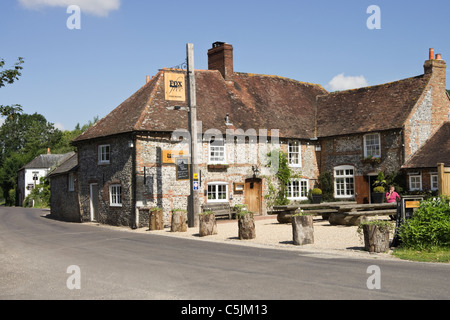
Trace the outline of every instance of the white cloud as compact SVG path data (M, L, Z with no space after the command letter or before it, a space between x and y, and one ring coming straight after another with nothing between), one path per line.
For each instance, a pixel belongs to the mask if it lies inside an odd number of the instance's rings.
M54 125L55 128L61 130L61 131L65 131L65 129L63 125L64 124L62 124L58 122L57 121Z
M345 90L358 88L368 86L368 82L367 81L363 75L359 76L346 76L342 73L334 77L328 84L328 90L331 91Z
M26 8L29 9L39 10L45 7L67 7L71 5L78 5L80 8L82 13L92 14L98 16L107 16L111 11L120 9L120 0L18 0L21 5Z

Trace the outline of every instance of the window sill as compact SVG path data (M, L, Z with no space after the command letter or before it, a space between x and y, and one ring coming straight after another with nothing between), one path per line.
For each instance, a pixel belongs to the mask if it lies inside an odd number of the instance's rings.
M117 203L117 205L111 204L110 207L117 208L121 208L122 206L122 204L118 205Z

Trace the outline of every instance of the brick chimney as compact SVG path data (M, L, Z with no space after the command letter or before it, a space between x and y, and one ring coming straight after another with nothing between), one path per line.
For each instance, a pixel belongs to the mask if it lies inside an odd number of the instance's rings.
M233 46L229 44L222 42L216 42L212 44L212 48L208 50L208 70L216 70L220 71L225 80L231 80L233 73Z
M445 86L446 78L446 63L443 59L442 61L442 56L443 55L439 54L434 55L434 49L430 47L429 54L429 60L425 61L424 68L425 75L426 74L432 74L439 77Z

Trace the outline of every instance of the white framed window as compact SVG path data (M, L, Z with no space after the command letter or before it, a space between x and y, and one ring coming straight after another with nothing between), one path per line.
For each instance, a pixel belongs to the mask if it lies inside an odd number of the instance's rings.
M99 145L98 150L98 163L101 164L109 164L110 162L110 146L109 144L107 145Z
M223 139L214 139L216 140L211 140L209 143L209 163L212 164L225 164L226 162L226 155L225 144Z
M68 180L68 190L69 192L73 192L75 189L75 177L74 173L69 173Z
M413 173L409 174L409 187L410 191L413 191L422 190L422 177L420 173Z
M335 198L350 198L354 197L355 193L355 188L354 167L352 166L340 166L334 168L334 172L335 194Z
M122 207L122 194L121 185L117 184L113 184L115 185L110 185L110 206L115 207Z
M306 200L308 195L308 180L306 179L295 179L291 181L290 182L290 183L286 185L286 195L289 200Z
M372 134L368 134L364 135L364 157L367 157L372 156L377 158L381 157L381 151L380 134L378 133L374 133Z
M301 143L297 140L293 140L288 142L288 162L290 166L297 167L301 167Z
M438 174L434 172L432 172L431 174L430 172L430 176L431 182L430 180L431 190L434 191L438 190L439 186L438 185Z
M228 183L224 182L212 182L207 184L207 202L228 202Z

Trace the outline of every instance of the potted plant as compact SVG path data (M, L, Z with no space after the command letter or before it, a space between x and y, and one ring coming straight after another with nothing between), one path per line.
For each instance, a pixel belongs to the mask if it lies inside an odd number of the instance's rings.
M237 214L238 220L238 235L240 240L248 240L256 238L255 227L254 217L253 212L249 211L241 211L241 212Z
M314 234L313 215L306 214L302 211L300 213L296 213L291 217L292 221L293 241L293 245L299 245L314 244Z
M385 194L385 188L382 186L378 186L373 189L372 198L372 202L375 203L382 203L384 202Z
M171 232L186 232L187 230L187 211L183 209L173 209L172 211L171 226Z
M322 190L319 188L316 188L312 189L312 203L317 204L321 203L322 201Z
M248 211L248 205L246 204L237 204L233 206L233 218L234 218L242 212Z
M215 216L213 211L205 211L199 214L199 233L200 237L208 236L217 234L217 226Z
M376 180L373 184L372 186L374 187L372 195L372 202L375 203L383 203L384 201L385 196L386 188L387 187L385 177L383 173L384 172L379 172L379 173Z
M394 227L392 222L385 220L367 220L362 222L361 222L357 230L358 233L364 237L364 242L365 250L372 253L376 253L385 252L389 250L389 236Z

